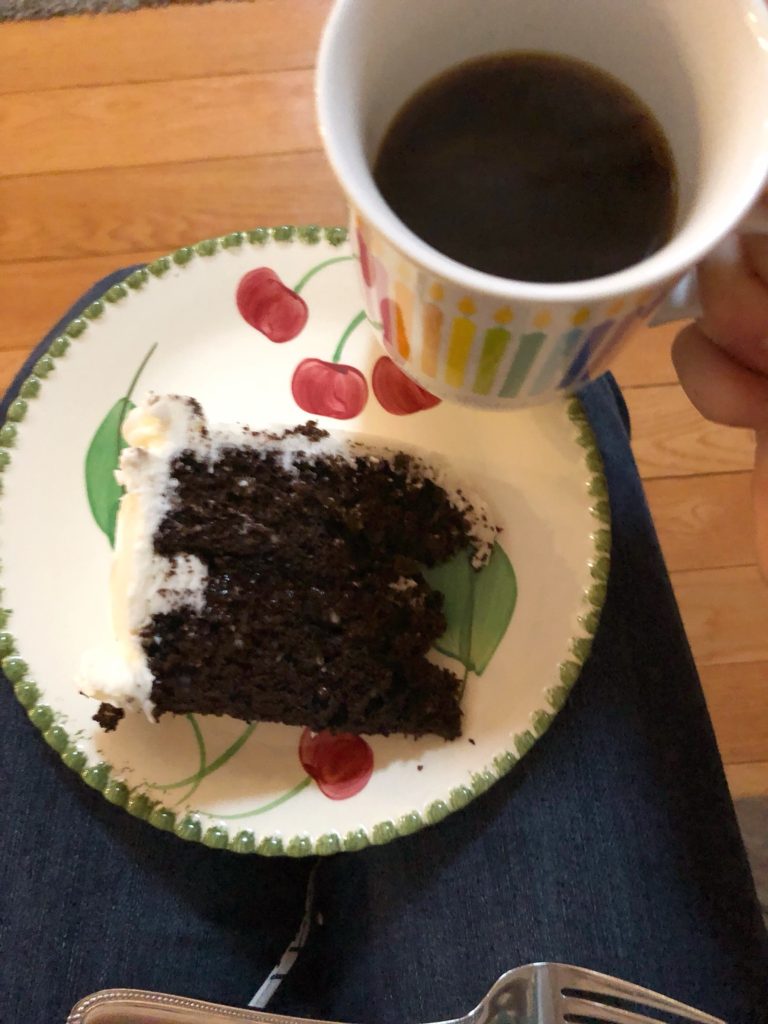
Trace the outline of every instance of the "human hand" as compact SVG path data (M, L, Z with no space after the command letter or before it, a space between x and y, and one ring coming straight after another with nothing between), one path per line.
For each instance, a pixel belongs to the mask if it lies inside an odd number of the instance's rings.
M673 360L682 384L690 400L705 417L718 423L753 429L756 434L755 468L753 478L753 496L758 564L768 580L768 236L734 235L724 241L698 268L699 290L702 312L701 318L681 331L673 345Z

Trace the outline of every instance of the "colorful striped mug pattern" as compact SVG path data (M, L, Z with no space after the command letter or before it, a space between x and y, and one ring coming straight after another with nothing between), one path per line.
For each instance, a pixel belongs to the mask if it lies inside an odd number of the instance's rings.
M491 296L471 294L407 261L385 238L370 229L357 214L352 217L351 241L359 260L367 316L393 360L429 391L446 398L479 405L504 407L536 404L578 389L604 369L614 351L640 326L646 323L669 289L670 281L647 290L588 305L517 303L503 303Z

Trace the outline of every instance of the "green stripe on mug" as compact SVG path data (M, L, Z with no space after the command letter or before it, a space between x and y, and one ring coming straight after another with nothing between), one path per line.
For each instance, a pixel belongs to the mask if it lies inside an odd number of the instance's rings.
M502 387L499 393L501 397L513 397L518 393L534 362L547 336L543 330L522 335L518 350Z
M473 387L474 393L484 395L489 393L492 387L495 376L511 336L511 332L503 327L499 326L488 329L485 333L483 346Z

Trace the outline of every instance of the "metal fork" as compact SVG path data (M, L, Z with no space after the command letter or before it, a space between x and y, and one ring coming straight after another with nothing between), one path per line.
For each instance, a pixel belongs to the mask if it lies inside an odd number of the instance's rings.
M474 1010L465 1016L444 1024L565 1024L582 1021L602 1021L611 1024L658 1024L660 1013L678 1018L680 1022L695 1022L699 1024L726 1024L722 1020L658 993L598 972L565 964L540 962L513 969L501 976Z
M597 1021L612 1024L658 1024L672 1017L681 1024L726 1024L722 1020L647 989L591 970L555 963L536 963L513 969L501 976L473 1011L462 1017L438 1024L592 1024ZM108 1024L117 1020L124 1024L212 1024L231 1024L235 1020L250 1024L334 1024L328 1021L317 1021L211 1004L174 996L135 990L113 989L97 993L79 1002L68 1018L68 1024Z

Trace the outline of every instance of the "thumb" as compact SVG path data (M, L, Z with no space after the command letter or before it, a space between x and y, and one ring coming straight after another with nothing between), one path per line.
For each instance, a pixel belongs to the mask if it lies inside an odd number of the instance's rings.
M768 429L758 431L756 438L755 468L753 476L753 500L755 524L755 530L758 565L764 577L768 582Z

